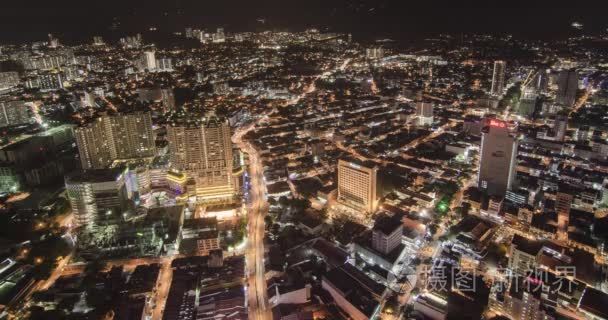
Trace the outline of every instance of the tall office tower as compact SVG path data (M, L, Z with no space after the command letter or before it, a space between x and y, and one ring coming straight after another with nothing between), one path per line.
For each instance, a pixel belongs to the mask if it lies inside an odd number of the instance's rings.
M185 37L188 38L192 38L194 37L193 28L189 27L185 28Z
M558 240L566 241L568 237L569 220L570 212L573 200L573 195L575 191L570 188L566 185L560 185L557 194L556 192L555 210L557 214L558 218L557 235Z
M122 169L116 168L111 169L89 170L75 172L67 176L65 180L67 195L70 202L74 218L75 225L79 227L94 227L101 220L119 218L121 214L132 208L129 201L130 197L125 182L125 176Z
M384 56L384 49L381 47L374 47L372 48L367 48L366 51L366 57L369 59L375 60L378 59L382 59Z
M532 83L537 92L543 93L547 91L549 84L550 73L550 69L545 69L547 70L540 70L535 77L533 83Z
M507 190L510 190L514 182L516 173L516 160L518 144L516 138L511 135L508 130L507 123L503 121L495 119L489 119L488 126L483 129L481 147L478 180L478 186L481 190L486 191L489 195L504 196Z
M19 100L17 101L0 101L0 128L10 126L21 125L29 123L33 123L35 119L34 114L32 108L29 104L24 101Z
M137 35L133 36L129 36L120 39L120 43L123 48L139 48L142 46L143 40L141 34L138 33Z
M142 62L143 68L149 70L147 71L152 71L156 69L156 64L155 51L151 50L147 50L143 52L142 57Z
M156 60L156 69L159 71L169 71L173 70L173 66L172 61L170 58L160 58Z
M574 70L564 70L559 73L557 82L558 86L558 90L556 94L556 103L560 105L568 106L572 106L576 101L576 95L578 88L578 73Z
M418 123L423 126L426 125L432 125L434 120L433 116L434 114L433 104L432 103L424 102L417 102L416 105L416 114L418 118Z
M155 156L155 144L150 113L146 112L133 112L135 113L121 114L110 116L104 115L75 129L75 135L81 162L83 169L100 169L109 166L113 160L149 157Z
M93 45L98 46L104 45L105 43L102 37L100 36L94 36L93 39Z
M538 96L539 95L533 92L526 92L528 93L524 93L519 102L519 106L517 112L519 115L527 117L531 117L534 113L536 111L536 107L539 100Z
M380 252L384 254L389 254L400 245L403 235L403 223L400 218L401 217L396 215L394 216L383 216L377 219L372 231L372 247Z
M173 88L161 88L161 97L163 109L166 113L170 111L175 110L176 106L175 105L175 101L174 92Z
M498 60L494 62L493 77L492 76L491 94L497 96L502 95L505 85L505 76L506 62L504 61Z
M232 173L233 164L231 134L230 127L227 120L219 118L214 115L207 116L203 118L195 118L187 116L181 111L172 115L167 130L167 134L171 159L171 167L184 172L191 178L195 179L197 197L204 201L211 201L232 198L235 192L233 184Z
M352 161L340 159L338 163L338 202L346 206L361 212L365 212L372 213L376 211L377 205L377 167Z
M53 34L48 34L48 47L51 48L57 48L59 45L59 40L52 35Z
M216 43L220 43L225 42L225 36L224 29L222 28L217 28L217 32L214 34L213 35L213 42Z
M567 132L568 121L567 117L562 115L558 115L554 121L553 130L555 133L555 140L558 141L564 141L565 136Z

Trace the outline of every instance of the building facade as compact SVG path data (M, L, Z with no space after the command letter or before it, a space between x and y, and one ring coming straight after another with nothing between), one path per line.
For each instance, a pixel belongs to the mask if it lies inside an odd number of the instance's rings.
M424 102L417 102L416 105L416 112L418 119L418 124L422 126L428 125L432 125L434 120L434 108L432 103Z
M129 209L129 202L130 196L128 192L125 179L126 175L122 169L101 169L97 170L91 170L74 172L66 177L65 182L67 195L74 215L74 222L77 227L85 227L89 228L94 227L101 219L109 219L121 214Z
M15 101L0 101L0 127L14 126L26 124L34 122L34 118L33 111L31 105L21 100Z
M75 129L75 135L80 157L81 163L83 169L100 169L109 166L114 160L121 159L130 159L147 157L151 157L155 155L155 144L150 113L146 112L134 112L136 113L122 114L110 116L105 115L97 118Z
M345 160L340 159L338 163L338 202L346 206L361 212L373 213L377 207L377 167L373 166L368 166Z
M575 103L576 99L576 95L578 88L578 73L574 70L564 70L559 73L557 81L558 89L555 100L557 104L567 106L571 106Z
M516 138L509 133L506 122L495 119L490 119L482 135L478 181L478 187L490 195L504 196L507 191L511 189L514 183L516 172L516 160L518 144Z
M492 79L491 94L497 96L501 95L505 87L505 78L506 62L504 61L498 60L494 62L493 76Z
M195 180L197 197L201 200L218 200L232 198L235 192L232 178L233 160L232 152L231 131L227 120L212 116L199 119L177 119L168 125L167 132L171 161L171 168L184 172L191 178Z
M403 233L403 225L401 221L398 217L383 217L376 220L376 223L372 231L372 248L384 254L389 254L402 243Z

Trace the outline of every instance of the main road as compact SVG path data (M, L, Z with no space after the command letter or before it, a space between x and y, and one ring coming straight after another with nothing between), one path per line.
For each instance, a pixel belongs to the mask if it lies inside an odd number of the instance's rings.
M171 267L174 256L169 256L161 259L161 266L153 294L147 302L145 308L145 315L151 315L151 320L160 320L162 319L172 281L173 271Z
M237 129L233 137L233 142L244 152L249 155L249 177L250 185L249 196L250 202L247 208L248 214L248 239L246 257L246 268L248 288L249 319L272 319L270 308L268 302L264 260L264 239L265 231L264 218L268 210L268 204L266 200L266 187L264 182L262 162L257 150L250 143L243 140L243 136L255 128L255 122ZM344 59L346 60L332 71L328 71L313 78L311 82L300 95L287 102L286 106L296 104L308 94L316 91L315 82L322 77L331 75L334 71L343 71L352 59ZM266 113L261 118L267 117Z
M248 207L248 239L246 257L246 271L248 278L248 292L249 314L249 319L271 319L270 311L267 307L268 299L267 301L264 259L264 237L265 233L264 218L267 211L267 204L265 198L265 187L263 179L263 172L261 160L256 149L249 143L243 141L243 135L253 129L254 125L252 124L244 128L237 130L234 136L234 142L238 145L241 150L249 155L249 175L251 188L249 192L250 203Z

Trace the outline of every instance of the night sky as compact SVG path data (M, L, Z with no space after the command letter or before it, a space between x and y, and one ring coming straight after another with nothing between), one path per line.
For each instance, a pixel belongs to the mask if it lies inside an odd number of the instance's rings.
M498 4L487 4L498 1L471 1L349 0L308 0L304 1L284 0L124 0L36 0L24 1L2 0L0 6L0 42L19 42L44 39L49 31L68 41L88 39L94 35L102 35L107 38L115 38L128 33L141 32L151 25L167 32L181 30L188 25L210 29L222 26L228 31L252 31L289 29L298 30L310 27L325 28L329 31L352 32L355 38L382 38L405 39L426 36L440 32L463 33L511 33L518 37L547 38L560 38L572 33L571 22L576 21L584 22L586 31L595 33L606 30L608 23L605 18L608 5L596 0L594 5L581 6L583 2L571 1L566 4L555 1L541 1L531 0L524 3L512 1L503 1ZM262 24L258 19L266 19Z

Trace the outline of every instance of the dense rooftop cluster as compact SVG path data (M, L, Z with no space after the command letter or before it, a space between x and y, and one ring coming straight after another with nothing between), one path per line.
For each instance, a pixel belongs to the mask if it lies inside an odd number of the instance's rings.
M608 237L608 132L607 126L608 60L601 37L584 36L555 42L527 41L505 37L441 35L410 46L390 41L357 43L347 34L322 33L318 31L229 33L188 28L175 34L171 43L152 43L146 34L129 36L111 44L96 36L91 44L63 45L51 35L47 42L0 46L0 159L1 223L0 306L5 314L21 318L218 319L494 319L607 319L606 244Z

